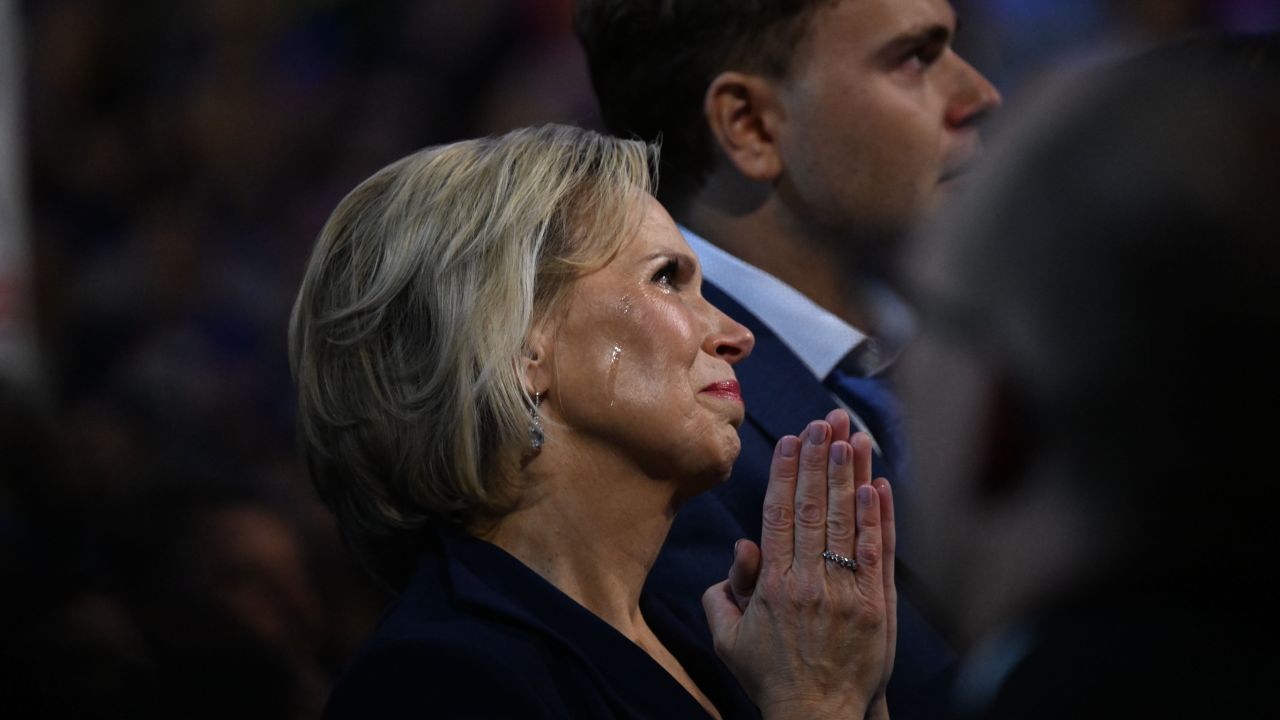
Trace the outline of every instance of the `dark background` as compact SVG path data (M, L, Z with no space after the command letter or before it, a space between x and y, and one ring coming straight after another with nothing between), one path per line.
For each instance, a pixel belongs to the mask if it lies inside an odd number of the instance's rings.
M315 716L330 684L389 598L348 559L296 460L285 336L290 305L313 239L339 197L372 171L418 147L548 121L599 124L582 58L569 30L570 0L226 0L158 1L46 0L17 4L23 78L20 141L26 201L27 322L39 372L0 374L0 710L68 709L82 716L306 717ZM963 22L957 46L1013 100L1047 70L1095 61L1139 41L1201 28L1274 29L1280 22L1276 0L954 0Z

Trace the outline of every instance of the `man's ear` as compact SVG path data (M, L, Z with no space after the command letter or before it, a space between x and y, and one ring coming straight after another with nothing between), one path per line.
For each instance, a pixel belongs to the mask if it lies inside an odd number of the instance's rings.
M752 181L771 182L781 175L783 168L782 159L777 142L777 133L782 118L776 90L772 82L761 76L728 70L714 78L708 88L704 102L704 111L710 129L720 148L739 173Z

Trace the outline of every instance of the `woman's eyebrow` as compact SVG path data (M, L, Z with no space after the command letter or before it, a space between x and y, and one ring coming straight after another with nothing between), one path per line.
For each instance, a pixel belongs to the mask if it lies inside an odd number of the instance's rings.
M697 260L695 256L685 251L673 249L656 251L640 259L643 262L648 262L659 258L674 259L697 266Z

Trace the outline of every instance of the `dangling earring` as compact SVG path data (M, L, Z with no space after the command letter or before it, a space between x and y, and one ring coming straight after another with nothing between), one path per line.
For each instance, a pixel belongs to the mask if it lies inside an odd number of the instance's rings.
M530 442L534 452L538 452L545 443L545 437L538 410L541 401L542 393L535 393L533 397L533 405L531 409Z

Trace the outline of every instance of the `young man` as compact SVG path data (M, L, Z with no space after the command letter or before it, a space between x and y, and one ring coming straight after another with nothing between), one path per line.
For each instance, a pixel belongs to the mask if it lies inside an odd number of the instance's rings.
M702 589L724 577L734 539L759 537L761 503L774 442L839 404L850 411L854 428L870 431L877 449L877 473L893 480L901 506L909 507L912 495L900 448L896 406L882 379L909 324L905 312L878 280L902 231L964 174L981 152L976 123L1001 102L997 90L950 48L957 20L947 0L669 0L579 0L576 22L606 123L615 133L663 142L659 198L681 224L704 267L706 297L756 333L754 356L737 368L748 413L742 430L743 450L730 481L722 490L682 510L650 585L687 599L694 617ZM902 594L897 661L889 694L896 718L905 718L939 698L954 659L950 647L911 602L911 548L899 548Z

